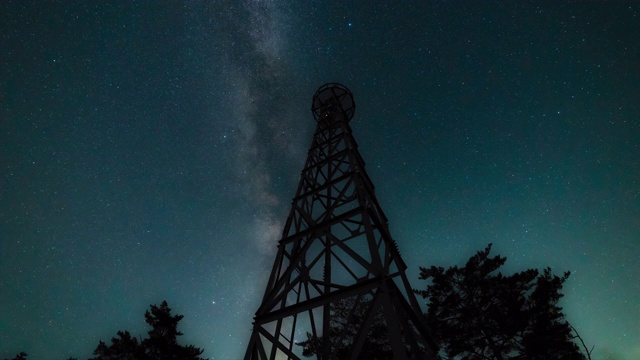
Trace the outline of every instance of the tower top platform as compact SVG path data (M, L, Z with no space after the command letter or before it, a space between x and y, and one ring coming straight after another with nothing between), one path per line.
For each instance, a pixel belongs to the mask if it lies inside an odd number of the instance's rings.
M328 83L321 86L316 92L313 97L312 106L311 110L316 121L320 122L320 121L343 117L347 122L353 118L355 111L355 103L352 94L346 86L338 83Z

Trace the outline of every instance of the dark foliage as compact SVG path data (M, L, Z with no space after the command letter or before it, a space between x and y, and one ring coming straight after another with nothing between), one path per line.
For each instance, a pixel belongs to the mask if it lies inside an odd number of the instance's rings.
M107 346L105 342L100 341L93 354L97 356L90 360L133 360L144 359L145 352L135 337L132 337L128 331L117 331L117 337L111 338L111 345Z
M11 359L6 359L6 358L3 360L27 360L27 353L23 352L18 353L15 357ZM66 360L77 360L79 359L72 357L70 357Z
M27 353L23 352L18 353L13 359L6 359L6 358L3 360L27 360Z
M359 329L366 318L371 307L371 299L363 297L349 297L330 304L331 316L330 324L331 330L330 339L331 351L335 359L344 359L348 357ZM381 307L375 314L358 359L384 360L393 358L392 349L385 320ZM296 344L303 347L303 356L310 357L322 353L324 337L320 336L315 337L307 332L307 340Z
M561 277L552 275L549 267L540 274L537 270L531 269L506 276L497 271L507 259L499 256L490 257L491 244L471 258L463 268L453 267L446 270L440 267L421 268L420 279L431 280L427 288L416 292L428 300L427 321L441 350L441 354L450 359L478 360L483 359L546 359L582 360L586 358L572 340L576 337L557 302L564 296L559 291L569 276L568 272Z
M89 360L205 360L199 357L204 351L192 345L184 346L178 344L177 337L183 334L176 329L183 315L172 315L167 303L164 300L160 306L151 305L150 311L145 311L145 320L152 328L148 333L148 337L140 342L127 331L118 331L117 336L111 339L111 345L107 346L106 342L100 341L94 352L95 357Z
M184 335L177 330L177 325L184 315L171 316L171 311L165 300L159 307L152 305L150 311L145 311L145 321L153 328L148 333L149 337L142 341L142 345L145 350L146 355L153 360L171 360L175 359L194 360L202 360L199 356L204 351L191 345L187 346L178 345L176 337Z

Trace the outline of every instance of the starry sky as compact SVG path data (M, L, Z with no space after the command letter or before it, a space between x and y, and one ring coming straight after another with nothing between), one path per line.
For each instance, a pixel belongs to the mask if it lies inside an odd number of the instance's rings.
M631 360L640 358L640 20L639 2L481 1L348 2L248 1L0 1L0 359L26 350L32 360L90 357L100 339L108 340L120 329L145 336L144 310L166 299L175 312L182 314L183 341L203 348L210 359L241 359L280 238L315 126L310 110L312 94L325 82L342 82L353 92L358 109L351 125L380 202L407 265L410 282L419 289L418 266L461 264L491 241L495 253L508 257L505 272L550 266L557 273L572 270L562 302L567 318L594 349L593 360Z

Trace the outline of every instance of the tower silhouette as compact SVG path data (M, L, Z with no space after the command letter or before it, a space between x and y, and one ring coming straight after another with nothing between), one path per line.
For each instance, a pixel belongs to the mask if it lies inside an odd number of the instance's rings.
M303 355L325 360L334 359L434 359L435 348L405 273L406 267L389 232L387 220L375 196L373 184L365 170L365 164L359 152L348 123L354 115L355 105L351 92L342 84L330 83L320 87L313 97L312 110L317 126L309 152L284 230L262 302L255 315L252 333L244 360L301 359Z

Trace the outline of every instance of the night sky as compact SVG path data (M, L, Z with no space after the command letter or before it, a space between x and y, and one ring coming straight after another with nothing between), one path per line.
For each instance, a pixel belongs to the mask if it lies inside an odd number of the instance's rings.
M418 266L461 264L491 241L494 253L507 256L506 272L550 266L556 274L571 270L562 301L569 322L576 327L589 347L595 345L593 360L640 360L640 2L579 3L504 1L328 2L292 1L222 1L0 2L0 359L26 350L30 360L87 359L98 344L123 329L145 337L144 310L166 299L176 313L184 314L182 342L205 348L204 356L214 359L241 359L250 335L252 317L259 304L315 126L310 110L313 93L325 82L342 82L353 92L357 107L351 126L408 271L413 286L419 289Z

